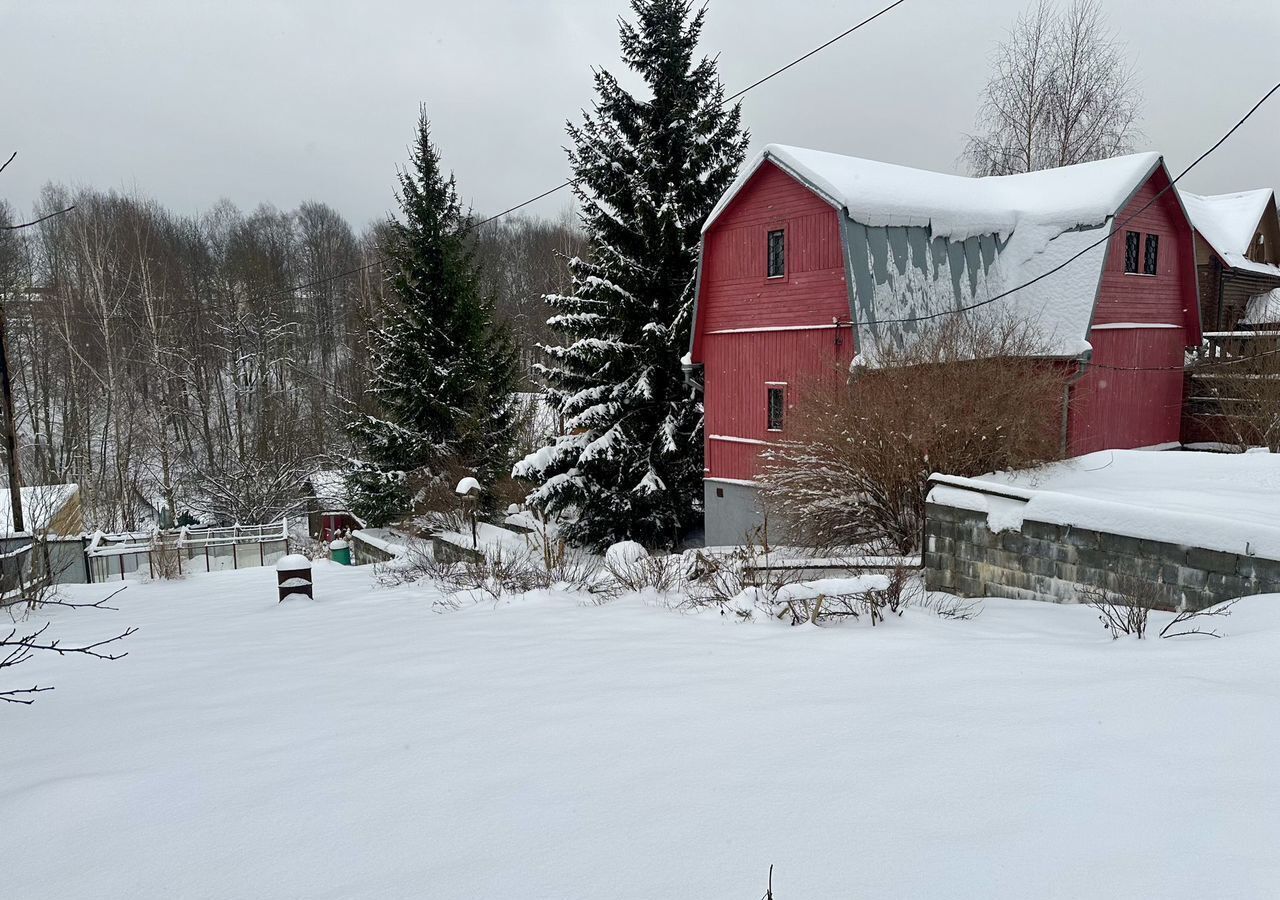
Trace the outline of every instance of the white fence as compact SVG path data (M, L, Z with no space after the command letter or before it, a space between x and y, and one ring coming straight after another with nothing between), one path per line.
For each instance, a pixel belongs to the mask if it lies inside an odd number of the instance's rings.
M95 533L85 552L88 560L90 578L94 582L146 577L162 577L194 573L211 572L272 565L288 552L288 522L283 518L279 524L214 528L183 528L176 531L115 534Z

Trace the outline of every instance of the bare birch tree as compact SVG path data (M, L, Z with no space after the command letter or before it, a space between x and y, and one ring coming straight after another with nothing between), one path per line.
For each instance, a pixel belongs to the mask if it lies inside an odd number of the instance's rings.
M1137 125L1142 99L1134 71L1107 20L1098 0L1075 0L1065 9L1050 0L1042 0L1022 13L1006 38L995 50L992 75L983 92L974 133L968 136L963 156L973 175L999 175L1026 172L1107 158L1128 152L1140 135Z

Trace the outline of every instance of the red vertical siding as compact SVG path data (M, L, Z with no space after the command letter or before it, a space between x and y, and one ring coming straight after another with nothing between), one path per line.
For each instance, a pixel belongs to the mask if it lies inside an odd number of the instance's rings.
M794 407L806 381L852 360L853 341L837 213L830 205L770 162L760 168L705 235L694 360L704 364L707 477L749 480L755 476L757 457L767 441L779 435L767 431L767 382L787 382L787 407ZM767 278L767 233L779 229L785 230L786 274L781 278Z
M1140 189L1116 218L1117 226L1110 243L1092 325L1127 322L1178 325L1186 328L1191 346L1198 342L1199 336L1196 327L1199 319L1192 233L1172 189L1152 203L1158 192L1168 186L1168 177L1160 169ZM1147 234L1159 235L1158 275L1125 273L1125 235L1129 230L1140 234L1140 269Z
M1180 328L1157 329L1094 329L1090 335L1093 357L1084 377L1072 388L1070 413L1069 452L1075 455L1101 450L1152 446L1179 441L1184 390L1183 363L1185 332ZM1167 371L1130 371L1137 367Z
M1163 169L1156 172L1116 217L1117 228L1110 242L1089 338L1094 351L1085 376L1072 388L1068 447L1074 455L1102 449L1150 446L1179 441L1184 392L1184 349L1199 342L1199 319L1192 233L1172 189L1156 200L1156 195L1170 183ZM1129 230L1140 233L1140 269L1148 233L1160 236L1157 275L1125 273L1125 235ZM1139 327L1098 327L1134 325Z
M706 387L706 468L708 477L750 480L755 477L757 456L769 441L786 436L788 421L807 384L826 373L846 371L853 355L850 326L809 330L711 335L707 341L703 367ZM767 427L767 391L770 384L785 383L786 412L782 432L770 432Z

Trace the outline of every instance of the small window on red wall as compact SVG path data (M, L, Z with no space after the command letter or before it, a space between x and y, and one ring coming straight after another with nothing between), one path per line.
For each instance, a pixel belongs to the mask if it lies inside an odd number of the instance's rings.
M781 431L784 425L785 405L785 386L768 386L767 391L767 430L772 431Z
M1131 231L1126 232L1125 257L1125 272L1136 274L1139 270L1139 249L1141 236L1139 232Z
M1144 265L1143 272L1147 275L1156 275L1158 271L1158 247L1159 239L1157 234L1147 234L1145 246Z
M769 278L783 277L785 273L785 232L781 230L768 231L767 248L767 273Z

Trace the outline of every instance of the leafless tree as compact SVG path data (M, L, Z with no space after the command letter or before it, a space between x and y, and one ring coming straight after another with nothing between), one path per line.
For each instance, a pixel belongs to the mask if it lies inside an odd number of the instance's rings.
M136 633L137 627L130 627L108 638L86 643L65 643L59 639L45 636L51 623L46 622L38 627L20 628L18 623L30 609L28 605L11 602L0 606L9 614L13 624L7 634L0 634L0 670L21 665L40 653L50 653L62 656L77 655L106 660L117 660L128 654L116 652L114 645ZM44 599L40 605L82 609L97 609L116 610L106 604L125 588L120 588L100 600L88 602L75 602L51 596ZM0 689L0 701L28 705L34 702L34 695L51 690L52 686L38 684L28 688L14 689Z
M902 349L884 348L875 369L859 368L851 379L839 373L802 387L789 437L767 450L760 480L762 497L773 515L786 522L792 540L819 548L865 546L877 552L906 555L919 552L928 476L934 471L966 476L1032 465L1058 458L1062 452L1055 414L1062 401L1063 373L1045 360L1039 332L1024 323L1006 318L953 317Z
M1129 151L1140 135L1137 126L1142 99L1134 71L1106 18L1099 0L1075 0L1064 9L1051 0L1042 0L1022 13L1004 42L997 47L992 62L993 72L983 92L974 133L968 137L963 157L974 175L1001 175L1039 170L1112 157Z
M334 209L314 201L289 212L265 205L248 213L223 200L199 218L174 214L146 197L50 185L27 215L0 207L0 225L55 214L38 227L0 231L0 296L8 316L21 461L29 483L79 482L88 527L131 531L196 513L229 521L281 511L301 497L306 470L292 487L284 485L305 458L309 465L342 466L350 454L342 424L367 404L368 336L387 304L379 253L379 225L358 236ZM486 283L521 341L530 348L543 336L542 294L564 287L564 259L580 251L582 238L570 220L513 219L492 223L476 235L476 252ZM215 474L244 484L214 486L209 479ZM271 468L281 458L287 471Z

